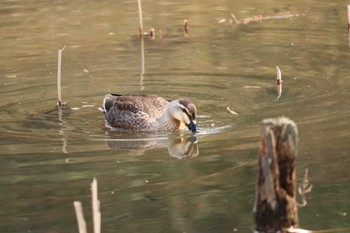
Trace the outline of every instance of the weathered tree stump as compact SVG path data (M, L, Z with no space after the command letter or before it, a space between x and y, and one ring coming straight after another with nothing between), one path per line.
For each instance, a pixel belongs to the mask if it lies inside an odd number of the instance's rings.
M259 168L254 209L254 214L256 226L255 230L260 233L266 233L287 232L286 228L293 227L298 227L298 217L296 201L295 202L296 188L295 161L297 153L297 126L293 121L284 117L274 119L267 119L262 122L261 137L259 151L259 160L258 164Z

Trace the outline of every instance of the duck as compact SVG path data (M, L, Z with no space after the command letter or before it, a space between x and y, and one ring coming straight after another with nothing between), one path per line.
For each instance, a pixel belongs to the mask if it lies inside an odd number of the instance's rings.
M105 119L107 126L123 130L139 132L157 132L180 131L184 131L188 130L194 133L200 132L196 122L197 108L191 100L184 98L169 101L162 97L152 94L127 94L123 95L119 94L106 94L103 100L102 110L104 113Z

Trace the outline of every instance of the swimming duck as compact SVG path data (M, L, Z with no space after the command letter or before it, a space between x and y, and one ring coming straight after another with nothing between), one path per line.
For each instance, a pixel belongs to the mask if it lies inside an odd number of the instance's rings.
M103 105L103 110L107 124L111 127L133 131L144 132L155 132L166 131L185 130L187 129L194 133L199 131L196 122L196 107L190 100L181 98L170 102L163 98L156 95L136 95L130 94L126 95L112 94L108 94L104 96Z

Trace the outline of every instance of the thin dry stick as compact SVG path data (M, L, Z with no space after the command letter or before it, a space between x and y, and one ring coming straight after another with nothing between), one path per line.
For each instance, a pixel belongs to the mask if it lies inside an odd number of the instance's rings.
M277 99L279 99L281 97L282 91L282 84L281 71L277 65L276 64L277 74L277 89L278 95Z
M91 184L92 200L92 205L94 229L94 233L100 233L101 231L101 217L100 206L100 202L98 199L98 193L97 182L96 178L94 178Z
M145 72L145 60L144 45L144 37L142 36L140 37L141 43L141 76L140 74L141 78L141 85L143 85L143 76Z
M313 231L306 230L298 228L290 228L286 229L286 232L289 233L313 233Z
M57 87L58 97L57 106L62 106L62 102L61 85L61 71L62 57L62 53L66 46L66 45L60 50L58 50L58 60L57 77Z
M188 31L188 20L186 19L184 19L184 37L188 37L189 32Z
M140 31L141 49L141 71L140 78L141 90L143 87L143 76L145 72L145 62L144 45L144 37L143 26L143 22L142 9L141 0L138 0L138 4L139 22Z
M87 233L86 220L85 222L83 211L82 205L80 201L74 201L74 206L77 220L78 224L79 233Z
M141 0L138 0L138 9L139 15L140 31L140 36L144 37L143 36L143 22L142 9Z
M349 43L349 47L350 45L350 3L347 7L347 11L348 21L348 31Z
M347 11L348 21L348 29L350 29L350 3L347 7Z
M312 231L312 233L327 233L342 232L349 232L350 228L333 228L335 229L330 229L320 230Z
M265 16L259 15L251 17L240 19L242 20L237 19L234 14L231 14L232 19L228 21L228 22L234 26L236 26L242 24L247 24L256 22L260 22L264 20L275 19L286 19L296 17L303 15L304 14L295 14L285 13L287 14L283 14L272 16ZM222 19L218 22L221 23L222 23L226 21L226 19Z
M230 113L234 115L238 115L238 113L230 109L228 105L227 109Z

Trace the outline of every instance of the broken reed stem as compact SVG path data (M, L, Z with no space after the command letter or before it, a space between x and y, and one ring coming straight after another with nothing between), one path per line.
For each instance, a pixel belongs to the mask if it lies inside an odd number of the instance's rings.
M77 220L78 224L79 233L87 233L86 220L85 222L83 211L82 205L80 201L74 201L74 206Z
M282 84L281 71L277 65L276 64L277 74L277 82L276 80L277 85L277 89L278 95L277 100L281 97L282 91Z
M138 10L139 16L140 36L143 37L143 22L142 9L141 0L138 0Z
M189 34L188 29L188 19L184 19L184 37L188 37L188 32Z
M57 76L57 89L58 95L57 106L62 106L62 100L61 83L61 71L62 57L62 53L66 46L66 45L60 50L58 50L58 59Z
M350 3L347 7L347 11L348 25L348 33L349 47L350 45Z
M92 200L92 205L94 229L94 233L100 233L101 231L101 217L100 206L100 202L98 199L98 193L97 182L96 178L94 178L91 184Z
M144 46L144 37L143 26L143 22L142 9L141 0L138 0L138 4L139 22L140 37L141 47L141 78L140 83L141 81L141 86L144 86L142 85L143 81L143 76L145 72L145 63Z
M241 24L245 25L246 24L257 22L260 22L264 20L273 19L287 19L304 15L305 14L289 14L291 13L282 14L271 16L265 16L259 15L251 17L240 19L242 20L237 19L234 14L231 13L231 15L232 19L229 20L229 24L236 26ZM222 19L218 22L221 23L222 23L226 21L226 19Z
M141 49L141 77L142 79L145 72L145 60L144 45L144 39L143 34L141 37L140 35Z
M348 21L348 31L350 28L350 3L347 7L347 11Z

